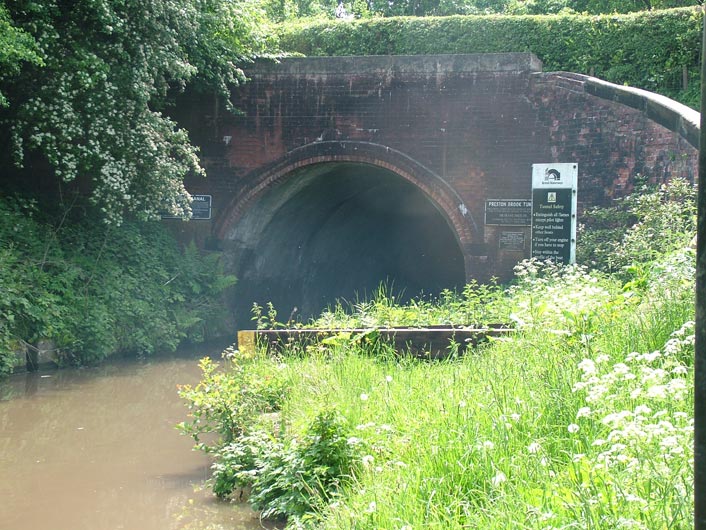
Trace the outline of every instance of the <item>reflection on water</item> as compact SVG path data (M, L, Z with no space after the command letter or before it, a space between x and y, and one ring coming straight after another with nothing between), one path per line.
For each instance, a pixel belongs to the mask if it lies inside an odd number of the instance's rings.
M200 487L208 476L209 459L204 455L191 450L192 439L179 435L174 426L185 418L186 409L177 394L177 384L196 383L199 375L196 359L202 354L197 352L174 357L159 357L143 361L116 361L100 367L18 374L0 382L0 528L4 530L168 530L175 529L206 530L263 528L257 515L243 505L218 501L209 490Z

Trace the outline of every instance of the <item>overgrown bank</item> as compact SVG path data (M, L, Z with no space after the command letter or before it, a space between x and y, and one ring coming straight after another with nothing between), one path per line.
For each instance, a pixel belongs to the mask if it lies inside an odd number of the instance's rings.
M126 221L121 227L107 226L99 217L83 207L48 212L31 199L2 196L0 200L0 374L10 371L17 359L16 353L42 340L52 341L58 350L58 361L68 364L90 363L120 352L150 353L156 350L173 349L183 340L198 342L221 331L227 319L218 293L235 282L234 278L223 274L217 256L202 256L193 246L181 251L175 240L159 222L143 223Z
M697 7L617 15L555 15L513 16L507 15L432 17L403 17L346 21L326 21L287 23L280 26L280 42L283 50L311 55L403 55L510 52L534 52L543 62L545 71L567 71L594 75L607 81L634 86L664 94L695 107L699 101L699 52L701 45L702 10Z
M494 341L468 355L429 363L394 353L371 334L340 334L305 350L294 348L278 358L226 350L224 371L203 360L204 379L197 387L181 389L193 417L181 426L214 456L213 491L227 497L242 488L250 492L250 502L266 516L287 518L289 528L374 529L452 528L527 529L592 528L686 529L693 527L693 310L694 251L688 246L694 232L694 190L683 182L633 196L608 210L592 212L606 231L628 219L632 226L611 249L589 255L593 268L527 262L518 266L516 283L509 287L469 287L459 295L448 294L439 304L413 303L400 308L387 296L351 307L352 313L339 308L321 317L329 326L486 321L505 317L518 330L513 338ZM221 439L204 443L203 433L217 432Z

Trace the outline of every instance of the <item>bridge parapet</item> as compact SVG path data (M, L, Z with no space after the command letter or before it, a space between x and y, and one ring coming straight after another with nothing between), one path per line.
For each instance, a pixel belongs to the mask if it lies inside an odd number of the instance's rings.
M288 58L278 62L268 61L260 61L247 71L251 78L271 76L306 76L322 74L339 75L347 77L360 73L367 75L425 76L446 75L456 76L470 73L507 72L542 72L542 63L533 53L481 53L472 54L419 55L407 56L394 55L378 56L297 57Z

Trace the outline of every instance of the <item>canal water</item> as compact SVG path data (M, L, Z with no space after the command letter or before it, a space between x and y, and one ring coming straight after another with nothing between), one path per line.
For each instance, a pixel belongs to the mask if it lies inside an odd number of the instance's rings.
M247 530L273 527L260 522L258 515L243 504L219 501L203 484L209 473L209 460L206 455L192 450L192 439L179 434L174 425L186 418L186 407L177 394L177 384L196 384L200 375L196 361L206 353L216 357L222 349L214 347L209 351L186 351L170 356L158 356L141 361L114 360L98 367L47 371L14 375L0 382L0 530L164 530L179 529L202 530Z

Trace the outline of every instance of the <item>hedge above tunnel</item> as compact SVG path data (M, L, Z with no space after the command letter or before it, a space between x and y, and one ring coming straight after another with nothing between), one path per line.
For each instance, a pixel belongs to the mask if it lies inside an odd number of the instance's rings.
M701 8L683 8L633 14L590 16L580 15L408 17L344 21L327 21L283 25L280 29L281 46L285 51L302 53L310 56L335 55L407 55L509 52L534 52L543 62L545 71L561 70L594 75L602 79L620 84L626 84L672 96L693 105L698 97L698 75L702 17ZM683 87L685 68L688 78L694 79L685 92Z

